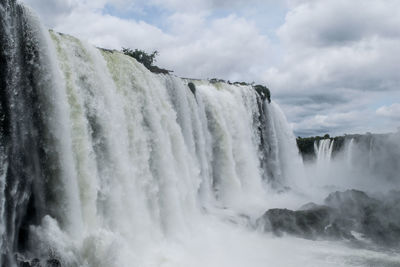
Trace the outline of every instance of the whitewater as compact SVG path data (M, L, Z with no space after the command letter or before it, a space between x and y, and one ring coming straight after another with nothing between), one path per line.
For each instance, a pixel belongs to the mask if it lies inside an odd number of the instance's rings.
M134 59L116 51L100 49L73 37L45 29L30 9L12 0L0 0L1 97L0 106L0 264L4 267L18 267L20 262L32 263L34 259L44 266L121 267L144 266L226 267L291 266L400 266L400 254L393 252L356 247L345 241L308 240L290 236L278 237L260 230L256 221L268 208L297 208L308 201L321 201L323 193L315 194L318 188L302 163L291 128L278 104L262 98L251 85L240 85L181 78L171 75L152 73ZM326 142L319 153L324 165L331 159L325 156L333 145ZM195 91L190 90L189 83L194 85Z

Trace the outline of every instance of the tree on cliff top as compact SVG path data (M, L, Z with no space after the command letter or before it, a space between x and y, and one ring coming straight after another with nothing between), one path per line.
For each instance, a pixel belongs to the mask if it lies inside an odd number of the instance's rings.
M139 62L143 64L146 68L150 69L154 62L155 62L155 58L158 54L158 51L154 51L150 54L149 54L142 50L137 49L133 50L129 48L122 48L122 52L126 55L130 56L134 58Z
M156 61L155 58L159 53L156 50L149 54L142 50L137 49L133 50L129 48L122 48L122 51L124 54L134 58L140 63L141 63L149 70L154 73L160 74L158 73L167 74L168 74L173 71L160 68L152 64Z

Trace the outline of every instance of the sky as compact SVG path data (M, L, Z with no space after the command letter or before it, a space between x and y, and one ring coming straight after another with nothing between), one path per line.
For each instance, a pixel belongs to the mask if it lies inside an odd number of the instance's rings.
M281 106L293 128L296 136L337 135L356 133L397 131L400 121L400 0L395 0L21 0L37 12L46 26L60 32L73 35L100 47L119 50L123 47L136 48L151 52L155 50L159 52L156 65L173 71L176 76L192 78L221 78L226 80L252 82L266 85L270 88L273 100Z

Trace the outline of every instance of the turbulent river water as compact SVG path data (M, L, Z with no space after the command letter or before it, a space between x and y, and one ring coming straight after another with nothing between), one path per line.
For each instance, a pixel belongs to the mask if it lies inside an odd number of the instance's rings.
M154 74L133 59L119 52L99 49L75 38L46 30L31 10L13 0L0 0L0 249L0 266L15 267L24 262L30 266L85 266L90 267L171 266L205 266L209 267L262 266L400 266L400 257L398 253L355 247L343 241L316 241L287 236L279 238L259 231L254 222L270 207L296 208L307 201L318 199L310 185L290 127L278 105L260 97L253 87L179 78L172 75ZM188 83L194 83L195 91L189 88ZM325 144L321 155L330 148Z

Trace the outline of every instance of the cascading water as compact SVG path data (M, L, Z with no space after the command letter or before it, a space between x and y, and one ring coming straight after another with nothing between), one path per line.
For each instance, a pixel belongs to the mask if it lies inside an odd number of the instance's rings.
M264 266L268 262L276 266L294 266L309 261L301 255L319 252L314 261L320 267L327 255L325 249L340 255L341 251L331 245L317 249L308 241L299 241L306 246L291 246L300 256L289 259L281 254L293 240L270 243L263 235L247 229L271 204L269 200L273 194L280 196L289 191L299 193L303 182L302 166L293 134L282 112L276 103L270 103L256 92L253 87L184 79L169 75L157 75L150 72L135 60L118 52L98 49L70 36L44 30L30 10L12 0L1 0L0 5L0 95L0 266L15 267L21 264L52 266L122 267L138 266ZM338 255L330 266L335 266L342 260Z
M314 149L315 157L306 157L306 176L311 178L313 186L318 188L325 187L328 191L337 190L344 190L348 188L355 188L366 191L379 191L398 190L400 187L399 171L400 161L400 142L399 133L377 134L372 134L368 133L364 135L357 134L327 139L318 140L314 142ZM324 194L328 194L327 190Z
M195 81L196 93L190 92L187 81L173 76L152 74L134 60L120 53L96 49L72 37L55 33L48 34L29 10L13 1L3 1L1 6L2 58L2 110L0 189L4 192L0 204L2 245L2 265L15 266L14 252L21 253L18 257L59 258L67 265L77 265L94 261L96 266L110 266L94 250L109 250L115 242L130 243L121 247L140 248L136 251L120 249L114 259L116 266L126 266L164 236L178 238L190 229L192 222L206 210L222 207L245 211L265 199L266 189L271 182L287 186L289 182L284 180L287 168L286 143L293 137L286 128L285 119L276 104L263 102L252 87ZM273 143L267 153L260 153L261 137ZM262 169L260 160L273 162L274 168L270 170ZM264 133L261 120L267 120L272 126L268 133Z
M276 189L281 190L300 186L302 181L296 180L296 178L303 178L303 174L302 172L303 168L300 155L295 142L295 137L291 128L288 123L284 114L277 104L272 102L271 104L265 104L265 113L267 117L264 123L265 127L264 131L266 134L264 138L266 144L262 150L270 153L265 158L266 165L264 169L269 173L269 180L272 180L272 186Z
M353 160L354 141L354 140L355 139L351 138L347 145L347 148L345 154L346 159L347 163L347 165L351 168Z
M317 164L328 165L332 157L332 155L334 144L334 140L328 139L321 139L323 140L315 141L314 145L315 153L316 151L316 156Z
M70 151L69 124L65 123L68 107L65 102L65 91L60 83L62 81L49 40L48 35L31 11L12 1L1 1L1 49L2 69L1 73L2 149L5 153L2 176L5 189L2 196L5 207L2 220L5 226L2 245L2 263L7 266L13 266L12 251L27 249L28 243L27 237L30 224L36 224L43 214L51 214L67 225L76 217L74 213L79 213L76 179L74 173L75 168ZM69 213L73 216L64 216Z

